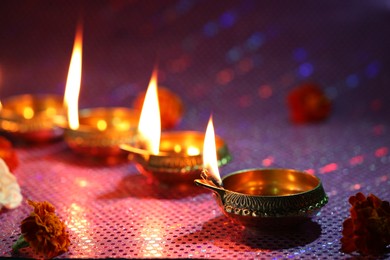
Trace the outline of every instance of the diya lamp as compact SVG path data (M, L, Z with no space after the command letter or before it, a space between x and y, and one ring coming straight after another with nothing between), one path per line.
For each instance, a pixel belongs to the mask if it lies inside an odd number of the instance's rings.
M212 190L215 198L222 212L230 219L239 224L249 228L277 228L299 224L309 219L317 213L328 202L328 198L324 190L320 179L310 174L304 172L291 169L247 169L231 173L225 176L221 179L215 154L214 130L211 118L210 118L205 137L203 154L204 168L201 175L202 179L196 179L195 183L200 186Z
M52 94L42 94L38 95L28 94L23 94L9 97L0 104L0 131L4 132L12 136L19 137L28 141L42 142L58 138L62 136L63 130L55 124L54 119L57 116L64 115L65 111L63 107L61 95L59 96Z
M129 108L119 107L111 107L109 108L103 107L83 109L78 110L78 100L81 82L82 62L82 30L80 26L77 31L71 60L68 75L64 99L64 103L67 110L67 118L57 118L57 124L61 126L64 130L64 138L70 148L77 153L90 156L105 157L111 157L119 155L127 156L119 147L120 144L129 143L132 139L135 132L139 116L138 112Z
M193 131L169 131L161 133L161 123L158 99L157 69L153 73L147 90L142 108L138 126L138 132L132 143L119 145L121 148L129 153L129 160L134 161L138 170L147 177L167 184L173 183L193 182L195 178L199 175L203 167L203 162L201 152L203 145L204 133ZM217 163L221 166L227 164L231 159L231 157L226 144L222 138L216 137L218 159Z

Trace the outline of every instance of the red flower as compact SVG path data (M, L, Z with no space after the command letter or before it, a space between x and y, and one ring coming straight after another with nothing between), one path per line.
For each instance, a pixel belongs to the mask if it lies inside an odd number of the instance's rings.
M22 234L18 240L13 246L13 250L17 251L21 248L29 246L38 254L43 254L45 257L50 258L57 256L65 252L67 252L70 244L69 235L66 230L66 226L58 217L55 213L55 209L53 205L48 202L37 202L28 200L28 204L34 207L34 211L26 218L21 222L21 230Z
M352 206L350 210L351 217L346 219L343 223L343 230L342 232L343 236L341 240L342 245L341 250L346 253L350 253L356 251L364 255L376 255L382 253L390 243L390 205L388 201L383 201L371 193L367 198L361 193L357 193L356 195L349 198L349 202Z
M19 163L18 158L14 149L10 141L9 141L5 138L0 136L0 158L2 158L4 160L8 167L11 173L14 169L15 170Z
M159 87L158 91L158 95L159 105L161 117L161 125L162 129L170 129L174 127L178 124L182 117L184 110L184 106L179 96L178 96L173 92L163 87ZM135 108L141 111L145 96L145 92L140 92L137 96L133 104L134 108Z
M320 121L326 119L329 115L331 107L331 102L324 93L319 86L313 83L307 83L297 87L290 92L287 98L287 102L290 110L290 116L291 120L295 123L300 123L313 122Z

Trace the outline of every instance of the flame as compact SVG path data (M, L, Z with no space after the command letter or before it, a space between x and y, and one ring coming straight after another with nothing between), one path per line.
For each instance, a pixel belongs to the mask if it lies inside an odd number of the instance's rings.
M203 151L203 166L218 182L220 184L222 183L218 168L217 154L216 150L216 146L214 128L212 119L211 115L207 126L204 142Z
M74 44L73 51L70 63L69 69L66 86L64 98L64 105L67 109L68 120L69 122L69 127L74 130L79 128L78 102L81 82L82 64L82 27L78 26L76 33Z
M142 109L138 126L138 130L141 140L145 143L146 149L156 155L159 151L161 132L161 122L159 104L158 100L157 81L157 70L155 69L152 74L152 75L145 97Z

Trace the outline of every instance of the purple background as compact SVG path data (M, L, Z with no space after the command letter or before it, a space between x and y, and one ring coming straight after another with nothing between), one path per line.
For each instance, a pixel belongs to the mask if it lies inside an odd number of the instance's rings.
M70 229L72 244L69 252L62 257L105 257L284 258L312 257L333 259L351 257L339 252L342 222L348 215L348 197L358 192L373 193L383 199L390 200L389 148L390 144L390 73L390 2L385 0L365 1L141 1L0 1L0 98L25 93L52 93L63 94L77 21L82 16L84 25L83 77L79 104L81 108L101 106L130 106L138 93L146 88L154 65L158 63L160 84L177 93L185 103L186 111L178 129L205 131L209 114L213 113L216 132L226 140L234 160L221 169L222 175L239 169L259 167L280 167L308 170L321 178L330 201L308 227L294 233L253 234L230 223L221 213L211 194L198 187L182 190L148 183L130 163L113 166L91 165L76 156L61 142L39 146L21 146L17 148L20 164L15 172L25 198L51 201ZM294 125L288 119L286 96L296 86L308 81L318 83L332 101L333 108L329 120L316 124ZM20 234L19 223L31 210L24 202L20 208L0 212L0 255L11 256L10 246ZM32 256L28 249L18 256Z

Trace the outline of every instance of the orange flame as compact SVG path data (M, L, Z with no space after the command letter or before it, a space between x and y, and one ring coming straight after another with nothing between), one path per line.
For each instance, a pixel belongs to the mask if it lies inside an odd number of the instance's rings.
M64 98L64 105L67 109L68 120L69 122L69 127L72 129L78 129L79 125L78 104L79 95L81 82L82 64L82 26L79 25L77 29L74 44L73 51L70 63L69 69L65 91Z
M161 122L159 104L158 98L157 81L157 69L154 69L151 78L145 97L143 105L138 126L138 130L141 140L145 145L147 150L155 155L159 153L160 140L161 134Z
M217 180L219 184L223 184L219 173L218 166L216 147L214 128L212 119L211 115L207 126L204 142L203 151L203 166L208 172L210 174Z

